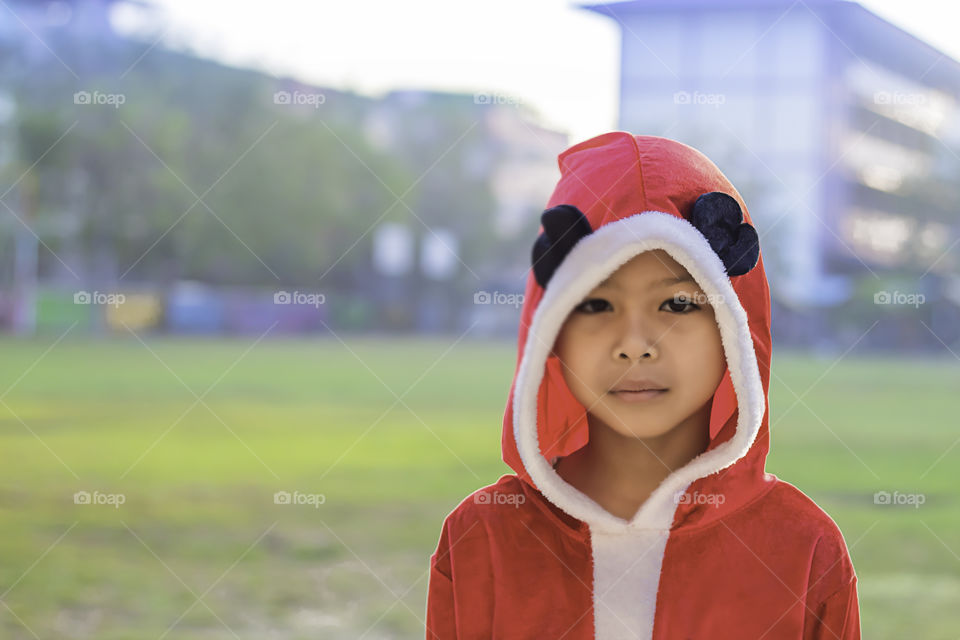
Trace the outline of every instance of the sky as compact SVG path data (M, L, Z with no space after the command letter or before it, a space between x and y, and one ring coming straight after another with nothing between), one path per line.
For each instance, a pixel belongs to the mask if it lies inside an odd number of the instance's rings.
M568 133L573 143L616 127L619 68L620 31L614 20L583 9L570 0L487 0L469 3L452 0L369 0L355 2L322 0L272 0L269 4L226 0L142 0L152 6L151 15L129 7L114 15L119 29L139 34L146 42L194 52L236 66L256 68L278 76L291 76L307 83L376 96L394 89L425 89L462 92L485 92L532 107L546 126ZM955 27L960 20L960 3L937 0L863 0L860 4L959 60L960 46Z

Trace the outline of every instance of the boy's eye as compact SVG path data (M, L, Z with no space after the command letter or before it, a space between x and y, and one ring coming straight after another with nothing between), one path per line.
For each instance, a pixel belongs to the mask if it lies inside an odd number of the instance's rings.
M603 309L603 305L609 306L608 301L598 298L591 299L588 299L579 304L575 309L575 311L590 314L595 313Z
M670 305L666 310L679 314L687 314L701 307L692 302L690 297L680 294L665 300L659 309L664 309L665 306ZM584 301L577 306L574 310L581 313L590 314L597 313L604 310L610 306L607 300L600 298L592 298Z
M689 313L693 310L701 308L699 306L692 302L691 298L683 294L679 294L663 302L662 309L664 305L670 305L670 309L678 313L683 314Z

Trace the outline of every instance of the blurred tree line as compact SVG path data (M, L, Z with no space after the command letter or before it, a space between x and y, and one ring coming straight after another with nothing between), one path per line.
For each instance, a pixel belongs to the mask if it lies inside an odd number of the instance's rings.
M15 185L3 200L23 222L8 215L0 229L5 255L15 233L34 232L43 246L37 253L39 279L102 289L145 282L162 287L183 279L212 283L346 288L365 285L371 274L371 229L381 221L403 222L420 236L437 224L454 231L462 241L457 253L464 269L459 273L475 290L480 266L518 250L502 244L492 231L496 202L490 190L488 171L500 151L483 130L484 106L468 95L429 100L417 106L409 121L397 122L387 145L370 134L370 115L384 108L384 101L306 86L253 71L240 69L69 25L42 33L43 49L31 55L17 40L0 41L0 74L16 108L4 134L10 149L0 167L4 184ZM307 99L298 104L276 99L277 91Z

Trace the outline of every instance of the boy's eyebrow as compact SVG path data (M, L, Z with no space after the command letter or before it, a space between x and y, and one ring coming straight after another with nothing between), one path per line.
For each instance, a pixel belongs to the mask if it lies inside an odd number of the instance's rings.
M696 283L695 279L689 274L677 277L670 277L662 279L651 284L650 288L652 289L683 282L687 282ZM608 278L598 284L597 287L607 287L617 289L622 288Z

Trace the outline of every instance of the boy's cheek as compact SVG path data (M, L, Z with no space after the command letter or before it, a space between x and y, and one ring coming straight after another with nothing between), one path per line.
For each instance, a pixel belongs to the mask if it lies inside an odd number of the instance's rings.
M559 358L560 358L564 350L565 341L567 337L566 332L567 325L566 321L558 332L558 333L551 348L551 354Z

